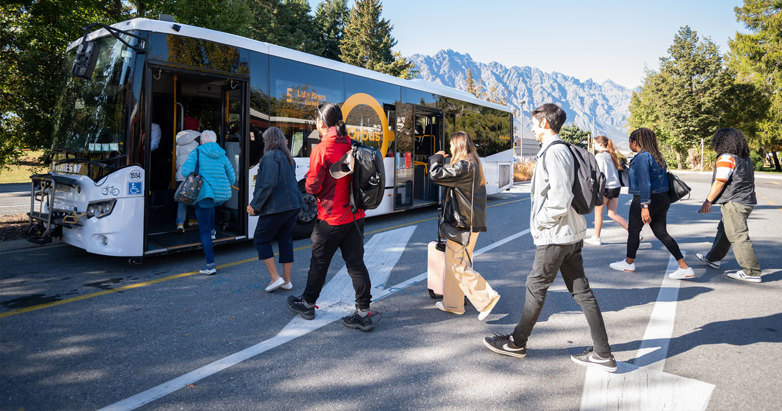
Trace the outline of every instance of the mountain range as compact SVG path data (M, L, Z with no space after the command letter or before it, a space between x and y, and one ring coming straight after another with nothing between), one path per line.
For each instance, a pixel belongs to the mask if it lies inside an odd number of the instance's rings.
M541 104L550 102L560 105L567 113L566 125L573 123L583 130L592 131L594 135L604 134L613 140L615 144L621 148L627 149L627 135L626 126L629 115L628 109L633 91L610 80L598 83L591 79L583 80L557 72L544 72L534 67L506 66L496 62L484 63L474 61L469 54L463 54L449 49L440 51L432 56L416 54L407 58L415 63L419 78L463 90L466 90L468 69L475 81L480 81L486 91L493 86L506 101L508 106L516 110L516 129L517 137L531 138L529 111Z

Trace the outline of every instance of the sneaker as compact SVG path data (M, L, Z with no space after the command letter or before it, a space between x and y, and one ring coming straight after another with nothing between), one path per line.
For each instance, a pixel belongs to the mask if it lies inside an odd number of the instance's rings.
M289 290L293 289L293 286L291 282L288 282L281 285L280 288L284 290Z
M714 261L708 260L704 254L700 253L696 253L696 258L697 258L706 264L710 267L714 269L719 269L721 264L720 261Z
M585 243L596 246L598 246L602 245L602 242L600 238L598 237L593 236L589 238L583 240L584 242Z
M284 284L284 280L280 277L278 277L278 279L271 283L266 287L264 288L265 292L271 292L279 288Z
M315 318L315 310L316 306L312 306L307 308L302 297L289 296L287 299L287 305L289 309L295 313L300 315L303 319L307 320L311 320Z
M572 361L580 365L601 369L602 369L608 372L615 372L617 369L617 365L613 355L611 355L607 358L604 358L594 352L592 347L590 347L582 355L571 355Z
M177 224L177 232L180 233L184 233L185 229L184 230L184 225L180 223L181 224Z
M480 312L478 316L479 321L482 321L486 319L496 305L500 298L500 296L498 293L494 292L492 299L489 305L485 310Z
M731 278L738 280L756 283L760 283L762 281L761 276L754 276L746 275L743 270L739 270L735 272L726 272L726 275Z
M373 330L374 326L373 322L371 318L372 312L367 312L367 314L363 316L358 313L356 310L353 314L342 318L343 323L346 327L354 329L358 329L364 332L368 332Z
M520 358L524 358L526 355L526 346L517 346L513 340L511 335L506 335L496 334L493 336L484 338L483 342L485 346L495 353Z
M216 230L214 229L212 230L211 231L211 239L214 240L216 239Z
M451 313L455 314L460 315L464 314L464 311L459 312L457 311L453 311L445 308L442 302L440 301L439 301L435 303L436 308L442 311Z
M690 267L686 268L679 268L673 272L670 273L669 276L671 279L675 279L679 280L696 278L693 269Z
M199 272L200 274L213 275L217 273L216 266L215 262L210 264L206 264L200 268Z
M627 263L625 259L618 261L610 264L610 268L620 271L631 272L635 272L635 267L634 263L630 264Z
M193 219L189 219L187 223L188 223L188 226L193 227L197 226L198 224L197 220Z

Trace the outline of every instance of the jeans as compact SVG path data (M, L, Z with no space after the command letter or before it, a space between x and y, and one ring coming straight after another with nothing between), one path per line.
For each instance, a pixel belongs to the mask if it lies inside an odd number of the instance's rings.
M748 232L747 220L754 207L751 205L746 205L734 202L723 203L720 208L722 216L718 228L712 247L705 259L711 261L719 261L724 258L732 246L736 260L747 276L761 276L761 271L753 245L749 237Z
M177 204L176 224L184 224L187 214L187 207L189 206L183 203L179 202Z
M681 260L683 256L677 243L667 232L667 212L670 206L670 199L667 192L651 194L651 200L649 204L649 211L651 219L650 226L656 238L661 241L676 260ZM640 243L639 236L644 224L641 218L641 213L640 196L635 194L630 206L628 222L628 236L626 258L636 259L636 253Z
M583 245L583 241L571 244L553 244L537 246L532 269L526 280L526 296L521 318L513 332L513 337L516 345L521 346L525 345L539 316L543 306L548 289L556 277L558 271L561 271L566 286L576 302L580 305L589 326L594 347L594 351L601 356L609 355L611 351L602 314L584 272L581 250Z
M212 242L211 233L214 228L215 222L215 207L202 207L202 203L198 201L195 205L196 220L197 218L201 243L206 259L207 264L214 264L214 259L213 244Z
M279 249L279 263L293 263L293 235L297 217L299 213L299 209L287 211L259 216L254 235L253 240L257 250L260 260L265 260L274 256L271 244L273 240L277 241Z
M306 287L302 297L308 304L315 304L324 285L329 266L335 252L340 249L355 290L356 304L359 309L368 309L371 301L371 283L369 274L363 260L364 248L362 235L364 227L364 218L356 221L340 225L331 225L319 219L317 220L311 237L312 243L312 257Z

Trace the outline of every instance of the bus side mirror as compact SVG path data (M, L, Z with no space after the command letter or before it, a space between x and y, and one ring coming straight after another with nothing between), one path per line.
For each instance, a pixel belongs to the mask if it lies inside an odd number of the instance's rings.
M72 75L76 77L82 77L80 78L90 79L92 75L100 49L99 45L95 42L87 41L84 39L78 47L76 57L72 69Z

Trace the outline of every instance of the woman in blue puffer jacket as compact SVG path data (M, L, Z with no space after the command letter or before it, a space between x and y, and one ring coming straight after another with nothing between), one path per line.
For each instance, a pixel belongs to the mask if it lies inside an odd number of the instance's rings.
M200 137L200 146L191 152L181 169L182 176L186 176L194 172L198 163L198 174L202 176L203 183L195 203L196 216L198 223L201 242L206 259L206 265L200 269L200 273L211 275L217 272L214 257L212 238L215 228L215 208L231 198L231 188L236 179L236 174L225 152L216 142L216 134L210 130L204 130Z

